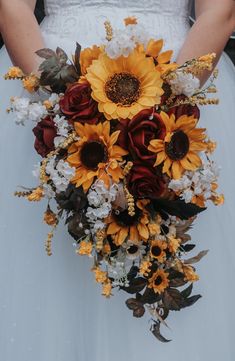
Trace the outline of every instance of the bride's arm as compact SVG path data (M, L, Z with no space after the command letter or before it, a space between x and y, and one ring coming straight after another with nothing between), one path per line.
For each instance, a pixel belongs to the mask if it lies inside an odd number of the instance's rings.
M235 28L235 0L196 0L195 3L196 17L196 21L189 33L185 42L177 58L177 62L181 64L188 60L205 54L214 52L217 56L215 63L217 62L231 34ZM206 79L205 77L202 81L203 83Z
M14 64L22 68L24 72L28 73L37 67L38 60L35 51L44 47L42 36L38 24L34 15L34 11L36 0L0 0L0 32L4 40L7 49L13 63Z

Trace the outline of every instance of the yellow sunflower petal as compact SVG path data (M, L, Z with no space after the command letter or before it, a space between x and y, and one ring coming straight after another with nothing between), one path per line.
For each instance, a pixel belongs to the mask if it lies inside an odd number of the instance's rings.
M120 227L117 223L114 222L110 224L109 225L107 229L107 234L110 235L117 233L121 229L121 225Z
M159 64L166 63L170 62L173 52L174 51L170 50L168 51L162 52L157 58L157 60Z
M193 171L198 167L196 166L187 159L187 156L185 157L181 160L180 159L180 163L184 169Z
M129 107L119 106L117 108L117 113L120 118L126 119L128 116L130 112L130 111Z
M155 165L156 166L160 165L167 157L167 156L165 152L166 151L161 151L163 152L159 152L157 155L157 157Z
M150 39L150 40L147 45L146 54L155 58L157 57L161 50L163 46L163 39L157 40Z
M174 161L172 165L172 175L174 179L178 179L181 178L182 173L183 169L182 164L181 166L180 162Z
M137 241L139 240L139 236L138 231L136 227L136 225L135 227L134 225L130 227L130 231L129 238L131 241Z
M193 163L195 166L200 167L202 163L201 159L196 153L192 152L188 152L187 156L187 160L188 158L192 164Z
M106 102L108 103L104 103L103 108L104 106L104 111L109 115L110 115L116 111L117 107L117 105L116 104L111 102Z
M116 245L120 245L123 244L123 243L127 237L129 232L128 231L128 227L123 227L123 229L122 227L115 238L115 243Z
M164 148L164 144L163 140L155 139L153 140L151 140L149 146L148 145L148 150L152 151L152 152L156 153L163 150Z
M164 163L163 169L162 171L170 176L170 169L172 164L172 160L169 158L167 158Z
M149 231L147 226L140 223L137 226L138 231L142 239L143 238L145 240L147 240L149 237Z

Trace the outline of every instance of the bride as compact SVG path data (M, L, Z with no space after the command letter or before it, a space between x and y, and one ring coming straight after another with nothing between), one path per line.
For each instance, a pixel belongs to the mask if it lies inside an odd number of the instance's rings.
M136 360L187 361L221 360L230 361L235 360L235 344L233 339L235 318L234 305L235 288L234 283L235 262L234 257L235 248L233 231L235 204L234 140L235 128L235 70L229 59L224 54L219 61L220 75L217 84L219 91L220 105L201 110L201 123L208 128L209 133L218 143L218 149L215 155L217 162L222 165L220 184L226 200L223 207L210 209L197 220L191 236L197 243L198 249L210 249L208 256L197 268L201 279L195 286L197 292L204 296L195 306L180 313L172 313L169 319L170 329L162 330L165 336L174 340L167 345L157 342L147 329L148 318L135 319L123 305L126 294L118 293L110 300L103 299L89 271L89 260L76 256L72 246L72 242L63 226L57 232L53 247L53 257L46 257L41 241L46 235L47 229L39 222L44 209L13 197L13 193L18 184L30 185L34 182L30 175L33 166L38 160L33 148L33 137L29 125L24 129L17 128L5 110L8 106L9 97L21 93L15 82L0 80L0 230L1 234L0 257L0 336L1 361L99 361ZM27 73L37 69L38 61L34 51L44 47L62 47L71 55L76 40L84 47L101 42L105 36L104 21L109 19L114 27L120 27L124 17L135 15L153 37L165 39L165 49L173 49L176 61L180 64L191 58L215 51L218 60L227 41L235 26L235 4L233 0L196 0L197 20L190 31L188 21L190 0L158 0L150 1L130 0L114 1L45 0L46 16L40 30L33 14L36 0L0 0L0 30L11 60ZM0 74L4 75L11 63L5 49L0 52ZM207 78L201 78L201 84L205 82Z

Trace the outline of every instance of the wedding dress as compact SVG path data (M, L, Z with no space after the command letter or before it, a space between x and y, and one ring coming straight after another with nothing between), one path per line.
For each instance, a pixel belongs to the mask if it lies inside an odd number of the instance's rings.
M10 96L20 94L20 83L0 80L0 237L0 361L138 361L147 360L176 361L235 361L234 329L235 319L234 305L235 289L234 283L235 261L234 225L235 197L234 141L235 131L235 70L229 59L224 55L219 63L220 74L217 84L219 89L220 105L207 107L201 111L201 124L207 127L210 136L219 143L214 157L221 166L220 188L225 194L225 205L218 208L211 206L198 219L191 234L197 245L197 250L210 249L209 255L196 266L201 280L195 284L195 292L204 295L193 307L178 312L173 312L167 320L171 329L163 328L162 333L173 341L167 344L160 344L149 331L148 317L134 318L123 302L129 295L119 292L109 300L103 298L90 270L91 261L75 254L72 241L63 225L59 227L53 242L53 257L48 257L44 251L43 241L48 233L41 220L45 204L31 204L24 200L15 198L12 194L18 185L31 185L36 183L30 172L39 159L33 148L33 137L30 126L23 128L15 126L12 116L5 113ZM47 45L54 48L59 45L71 54L77 40L83 47L102 42L105 35L103 23L108 19L114 27L120 27L124 17L135 15L153 37L165 39L165 49L173 49L176 56L188 32L189 0L183 0L112 0L108 1L66 0L47 0L45 4L46 17L41 27ZM2 75L7 71L10 61L4 49L0 53L0 71Z

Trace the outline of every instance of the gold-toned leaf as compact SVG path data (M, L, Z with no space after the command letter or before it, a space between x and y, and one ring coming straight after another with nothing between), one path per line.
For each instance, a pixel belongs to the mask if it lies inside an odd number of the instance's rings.
M191 258L184 261L185 264L193 264L198 262L205 256L206 256L209 251L210 250L205 250L200 252L199 253L199 254L194 257Z

